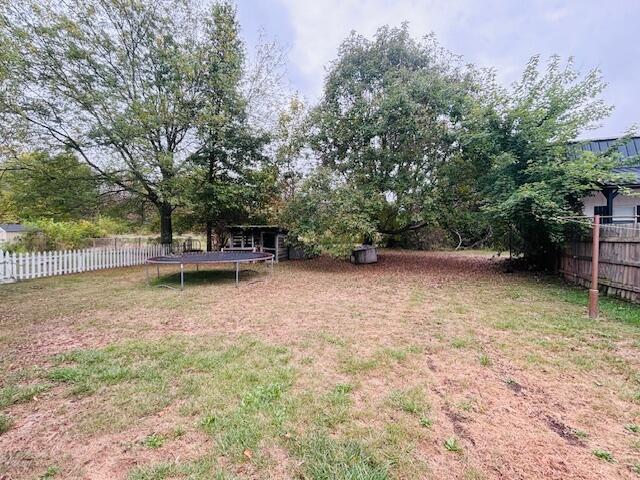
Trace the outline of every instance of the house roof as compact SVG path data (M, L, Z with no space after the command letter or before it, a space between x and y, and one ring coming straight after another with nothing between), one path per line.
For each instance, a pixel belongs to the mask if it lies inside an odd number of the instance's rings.
M629 185L640 185L640 166L629 166L627 167L618 167L613 169L614 173L629 175Z
M8 233L18 233L27 231L28 229L25 225L19 224L0 224L0 229L1 229Z
M636 166L623 166L612 169L614 173L624 174L628 176L629 180L625 182L625 186L640 186L640 136L633 136L626 142L619 144L620 138L603 138L580 141L572 143L582 150L589 151L597 154L606 152L613 148L617 148L622 160L635 158L638 160ZM606 182L605 186L617 186L617 183Z
M287 231L286 229L278 225L232 225L227 228L232 231L243 230L264 231L281 232L286 233Z
M603 153L614 147L619 140L619 138L602 138L598 139L587 140L575 143L580 149L593 152L594 153ZM616 146L623 159L640 155L640 136L629 137L627 142ZM639 160L639 166L640 164L640 158Z

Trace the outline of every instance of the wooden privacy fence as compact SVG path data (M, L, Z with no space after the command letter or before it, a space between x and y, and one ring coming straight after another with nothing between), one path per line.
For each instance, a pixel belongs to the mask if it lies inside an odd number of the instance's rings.
M13 281L83 272L95 270L131 266L144 264L147 258L154 256L166 254L170 251L170 247L163 245L145 245L147 246L112 249L90 249L55 251L19 253L12 253L0 251L0 283Z
M609 295L620 297L631 301L640 303L640 225L626 224L628 225L602 225L600 231L599 281L601 291ZM569 243L563 250L560 263L560 273L569 281L590 288L592 241L591 235L587 235Z

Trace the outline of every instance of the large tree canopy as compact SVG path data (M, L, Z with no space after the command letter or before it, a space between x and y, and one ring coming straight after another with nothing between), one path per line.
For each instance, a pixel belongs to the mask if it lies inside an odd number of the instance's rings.
M605 85L597 69L580 76L570 60L566 63L554 56L543 69L538 56L531 59L520 81L509 90L498 85L492 72L478 71L440 48L430 36L420 42L411 39L406 28L392 29L384 27L370 40L353 34L341 46L337 60L331 66L320 105L310 114L309 143L321 162L322 170L311 175L285 214L296 241L329 252L343 254L354 242L371 240L374 234L396 234L435 225L453 232L459 245L493 237L497 246L509 246L532 259L550 258L568 232L565 217L581 213L581 199L605 180L615 179L610 170L618 162L614 152L598 156L580 150L573 141L608 115L610 110L599 97Z
M468 120L463 142L467 162L459 167L464 171L474 172L477 190L482 193L483 211L495 227L500 239L518 253L524 253L532 262L541 263L554 259L556 251L565 239L565 234L572 228L565 219L569 216L581 214L581 200L591 191L597 190L603 181L618 179L610 171L619 162L616 148L602 156L582 151L574 140L599 123L612 109L599 97L605 86L598 69L582 75L574 68L572 58L563 63L558 56L553 56L543 70L539 56L531 59L519 81L509 91L493 83L485 85L484 94L478 106Z
M331 65L321 102L312 114L312 129L311 144L323 165L346 177L349 183L376 197L380 209L375 215L376 230L381 233L396 233L424 226L429 220L438 179L437 169L460 153L458 137L464 116L471 106L476 85L474 71L461 63L459 59L444 50L430 36L419 42L410 37L407 26L394 29L385 27L379 30L372 41L353 33L340 47L338 59Z

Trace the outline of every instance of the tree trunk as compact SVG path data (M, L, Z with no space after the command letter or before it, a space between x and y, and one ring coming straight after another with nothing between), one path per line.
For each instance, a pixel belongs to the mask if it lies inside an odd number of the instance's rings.
M213 249L213 222L209 219L207 219L206 224L206 248L207 252L211 252Z
M172 244L172 234L173 236L172 227L172 206L168 203L162 203L158 206L160 214L161 241L162 245L168 245Z

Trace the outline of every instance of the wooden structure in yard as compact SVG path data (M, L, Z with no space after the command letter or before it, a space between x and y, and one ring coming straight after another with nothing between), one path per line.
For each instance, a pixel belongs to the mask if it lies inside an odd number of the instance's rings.
M289 249L286 243L287 230L275 225L239 225L229 227L229 238L223 250L250 251L264 252L273 254L275 262L289 259Z
M603 225L600 230L599 248L599 264L598 281L601 292L635 302L640 303L640 225L627 225ZM563 250L560 261L560 271L566 280L589 288L591 284L592 264L592 235L586 235L566 245Z

